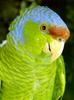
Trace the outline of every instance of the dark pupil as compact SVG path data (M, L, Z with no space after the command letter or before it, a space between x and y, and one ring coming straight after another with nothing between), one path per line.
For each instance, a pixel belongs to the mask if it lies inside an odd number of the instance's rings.
M46 30L46 26L42 26L42 30Z

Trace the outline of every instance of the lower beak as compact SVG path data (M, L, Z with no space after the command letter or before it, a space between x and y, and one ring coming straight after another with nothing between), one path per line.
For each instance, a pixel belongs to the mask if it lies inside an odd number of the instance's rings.
M43 50L43 52L47 54L51 54L51 57L52 61L56 59L62 54L64 47L65 42L63 41L60 42L56 40L53 40L50 44L47 42L44 47Z
M65 42L63 41L60 42L56 40L54 40L54 41L50 43L51 53L52 58L51 56L52 60L53 60L57 59L62 53L63 51Z

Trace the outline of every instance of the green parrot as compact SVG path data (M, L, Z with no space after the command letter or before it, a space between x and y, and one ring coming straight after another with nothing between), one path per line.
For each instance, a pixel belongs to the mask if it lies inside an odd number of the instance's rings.
M62 99L63 93L64 95L65 85L65 66L63 58L61 55L62 51L63 51L64 45L67 39L69 38L70 34L69 30L66 25L59 16L58 14L57 14L49 8L45 6L38 6L34 7L28 8L17 17L11 24L9 28L9 33L7 36L6 40L1 43L0 46L0 100L58 100Z

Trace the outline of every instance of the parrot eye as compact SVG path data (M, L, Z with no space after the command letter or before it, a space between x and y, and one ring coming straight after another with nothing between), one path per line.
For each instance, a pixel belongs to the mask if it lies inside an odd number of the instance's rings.
M42 26L42 30L46 30L46 26Z
M43 23L40 27L41 32L42 31L46 31L47 30L47 26L44 24Z

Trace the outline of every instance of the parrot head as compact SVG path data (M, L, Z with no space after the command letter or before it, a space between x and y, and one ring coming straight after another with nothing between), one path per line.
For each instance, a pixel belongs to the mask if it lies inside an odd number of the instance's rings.
M36 55L40 55L42 53L46 54L51 55L51 59L55 60L56 59L60 56L63 50L64 46L65 43L68 38L69 38L70 34L68 29L66 25L63 21L59 16L58 14L57 14L53 11L47 7L42 6L38 6L32 9L30 9L26 11L13 22L14 24L14 28L12 24L10 27L10 31L11 29L10 36L12 36L15 43L15 45L20 44L28 51L32 54Z

